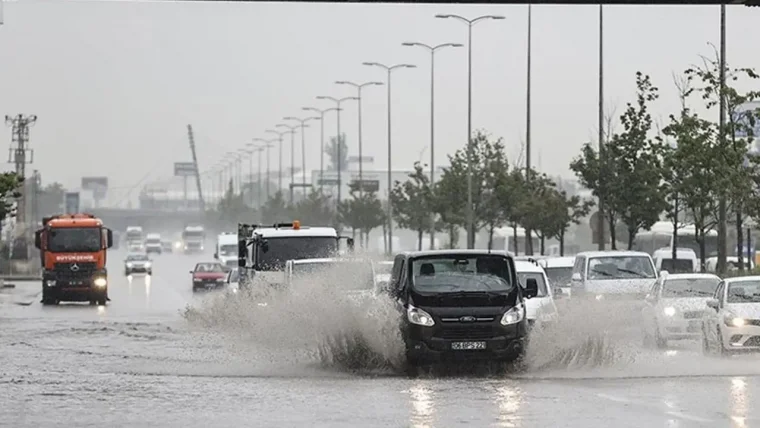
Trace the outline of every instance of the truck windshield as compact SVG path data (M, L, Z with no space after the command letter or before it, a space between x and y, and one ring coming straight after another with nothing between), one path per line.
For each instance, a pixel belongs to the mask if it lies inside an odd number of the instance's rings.
M47 246L49 251L54 252L96 252L102 250L102 244L101 229L99 228L54 228L50 230Z
M126 236L127 240L141 240L142 238L142 233L138 231L130 231L126 233Z
M202 239L204 234L200 231L184 231L182 235L183 239Z
M219 253L219 255L224 256L226 256L237 255L238 251L238 247L235 243L231 245L224 245L220 246Z
M435 293L456 292L507 292L512 288L510 267L506 258L492 255L441 255L443 256L425 257L412 260L413 287L418 291Z
M334 237L287 237L267 238L268 244L268 252L258 251L259 265L261 270L268 271L284 269L285 263L289 260L297 260L315 258L329 258L336 255L338 248L338 239Z

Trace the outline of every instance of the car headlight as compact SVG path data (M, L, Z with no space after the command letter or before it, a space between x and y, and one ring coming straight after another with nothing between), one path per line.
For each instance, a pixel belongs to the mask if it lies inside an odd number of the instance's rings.
M224 282L226 281L225 278L219 278L215 281L218 282Z
M597 294L595 297L596 300L602 300L604 299L604 295L602 294Z
M128 268L132 268L133 267L133 263L126 263L126 267Z
M669 317L671 317L675 315L676 311L674 307L668 307L664 308L664 314Z
M152 264L150 263L145 263L144 266L146 268L151 268Z
M97 287L104 287L107 285L107 281L106 278L102 277L97 277L99 278L94 279L93 284Z
M409 304L407 311L407 318L410 323L422 326L427 326L429 327L434 325L434 321L431 315L425 311L415 307Z
M737 327L741 327L745 325L746 323L745 319L737 317L731 314L727 314L724 320L724 321L727 326Z
M500 321L500 325L506 326L516 324L520 322L524 319L525 314L525 310L522 305L518 305L505 312Z
M200 282L203 281L199 278L193 278L193 281L196 282Z

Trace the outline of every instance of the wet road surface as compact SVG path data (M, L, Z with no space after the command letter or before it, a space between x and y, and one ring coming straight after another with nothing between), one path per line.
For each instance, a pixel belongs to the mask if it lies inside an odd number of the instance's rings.
M0 291L0 427L214 427L229 426L264 427L448 427L452 426L501 427L760 427L760 390L760 359L754 357L714 358L702 356L697 343L677 344L669 351L637 350L635 361L607 367L530 372L518 375L408 378L394 373L354 374L321 367L317 364L291 363L286 355L262 352L190 326L180 313L189 305L198 306L214 294L193 295L188 272L203 256L168 255L154 256L154 277L135 276L130 280L121 275L124 253L115 250L109 260L111 302L105 308L76 303L44 308L39 302L39 284L17 283L16 289Z

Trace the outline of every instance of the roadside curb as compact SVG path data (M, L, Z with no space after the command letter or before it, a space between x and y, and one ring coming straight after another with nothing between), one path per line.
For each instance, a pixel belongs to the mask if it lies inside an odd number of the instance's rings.
M5 281L41 281L43 277L32 275L0 275L0 282Z

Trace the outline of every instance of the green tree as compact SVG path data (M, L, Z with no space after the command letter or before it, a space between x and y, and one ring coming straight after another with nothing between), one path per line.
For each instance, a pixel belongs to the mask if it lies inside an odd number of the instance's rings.
M328 157L328 163L326 166L326 170L331 171L338 171L338 165L340 165L341 171L345 171L348 164L348 147L345 134L343 133L338 137L331 137L329 142L324 149L325 153ZM340 146L340 160L338 155L339 151Z
M505 218L512 229L513 237L512 241L514 246L512 249L507 249L515 252L518 255L520 251L518 243L518 228L524 216L526 209L525 205L531 201L531 196L527 189L527 184L524 176L520 170L515 166L508 175L507 185L500 187L499 192ZM527 253L527 248L522 250ZM526 247L528 241L526 238Z
M744 110L744 104L760 98L760 91L740 92L732 83L749 83L750 85L760 77L753 68L730 68L726 65L725 74L725 84L722 91L726 115L726 122L724 128L718 130L718 141L722 149L722 156L724 171L720 178L727 192L724 196L728 198L727 212L733 212L737 238L737 251L739 262L739 269L743 269L743 255L741 250L743 238L743 220L746 208L757 205L758 194L753 191L754 183L746 168L748 159L748 152L754 139L753 130L758 117L757 112ZM714 46L714 58L702 57L702 66L693 66L685 71L688 81L696 83L696 91L709 109L719 107L721 102L720 57ZM723 253L723 248L719 248L719 252Z
M556 191L556 185L546 174L542 174L531 168L530 170L526 170L527 179L523 180L523 190L525 195L529 195L517 209L520 213L519 222L526 230L530 230L536 233L540 243L540 254L544 255L545 249L545 239L550 236L553 230L554 222L559 210L554 199L554 194ZM533 249L527 247L526 252L529 252Z
M547 229L543 232L547 237L558 239L560 247L560 256L564 256L564 252L565 238L567 231L572 224L579 225L582 219L586 217L589 213L594 204L593 200L584 199L577 195L569 196L566 191L562 190L553 189L547 199L547 211L553 214L547 224Z
M398 181L395 182L390 195L390 199L393 205L393 216L399 227L417 232L418 244L418 250L422 249L423 236L433 228L440 229L436 224L433 216L435 203L433 192L430 185L430 178L419 161L414 163L414 172L408 174L409 179L402 183Z
M1 174L0 175L0 222L16 215L15 199L22 197L20 190L25 178L19 176L14 172L6 172Z
M285 221L289 221L292 219L293 209L289 205L285 199L282 191L278 190L264 205L262 208L261 219L263 224L273 224Z
M369 244L369 235L371 231L383 225L385 218L382 203L377 197L375 192L364 192L360 195L358 183L351 185L349 194L351 198L341 201L338 207L338 220L340 224L350 227L354 238L357 231L360 233L361 242L364 247Z
M312 191L303 199L298 202L295 207L295 213L298 218L308 222L309 225L331 227L334 223L334 216L333 205L331 201L331 197L323 194L316 189L312 189Z
M505 211L499 206L501 202L498 188L508 181L509 164L504 154L504 146L501 139L492 142L484 132L478 131L471 141L472 181L473 219L475 232L487 227L490 233L489 246L491 242L493 229L506 223ZM439 182L436 184L437 202L437 212L441 217L444 229L451 231L453 225L467 227L466 211L468 190L468 165L467 146L449 156L450 166L444 169ZM443 209L443 204L448 204L448 208ZM461 214L454 214L457 210Z

